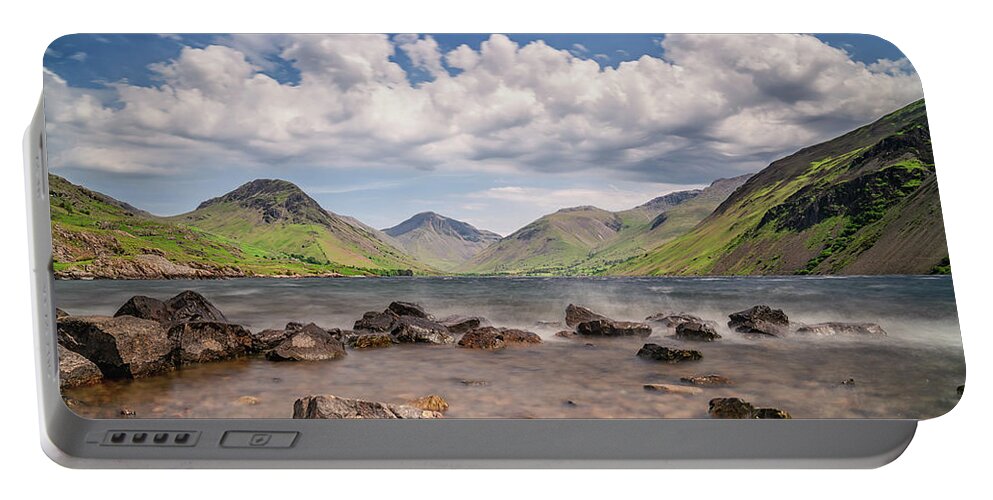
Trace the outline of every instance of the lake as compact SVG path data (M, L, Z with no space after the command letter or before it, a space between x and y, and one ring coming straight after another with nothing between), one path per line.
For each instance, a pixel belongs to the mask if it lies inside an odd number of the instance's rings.
M64 391L82 404L73 410L87 417L117 417L121 406L135 410L138 417L241 418L289 418L294 400L311 393L399 403L430 394L441 394L451 405L446 417L577 418L703 418L710 398L735 396L759 406L785 409L795 418L931 418L949 411L959 399L955 388L964 383L965 368L951 276L887 276L879 277L745 277L653 278L431 277L265 279L134 281L56 281L56 305L74 315L110 315L133 294L164 299L189 288L211 300L230 320L254 331L281 327L291 320L347 329L366 311L381 311L393 300L418 302L438 318L452 314L485 316L493 325L524 328L542 335L544 344L486 352L449 346L408 345L350 352L341 360L311 363L275 363L256 357L186 367L172 374L131 381L113 381ZM666 338L672 333L657 325L650 338L558 338L553 333L564 328L564 311L569 302L586 306L615 319L637 321L662 311L686 312L719 322L723 339L710 344ZM726 329L727 314L759 304L783 309L792 321L810 323L833 321L879 323L889 335L883 337L825 337L749 338ZM644 383L679 383L680 377L716 373L735 381L731 387L705 387L695 395L662 394L643 390ZM701 361L667 364L642 360L634 355L645 342L699 350L704 356Z

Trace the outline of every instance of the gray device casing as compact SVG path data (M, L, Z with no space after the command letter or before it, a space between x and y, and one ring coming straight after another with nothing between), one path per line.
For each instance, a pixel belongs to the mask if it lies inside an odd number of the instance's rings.
M249 419L86 419L68 409L60 394L53 292L52 248L43 102L25 134L24 143L33 315L42 446L46 454L63 466L80 468L606 468L868 468L881 466L897 458L908 447L917 427L917 420L875 419L741 420L653 419L532 419L340 420ZM194 437L188 446L111 444L108 436L116 432L189 433ZM282 447L246 446L231 439L223 441L225 433L238 432L287 438Z

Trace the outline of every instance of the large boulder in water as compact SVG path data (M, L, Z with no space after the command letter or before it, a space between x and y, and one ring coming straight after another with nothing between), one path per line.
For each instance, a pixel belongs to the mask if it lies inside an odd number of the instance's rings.
M576 330L580 335L595 336L649 336L652 332L651 327L644 323L621 321L616 321L608 319L596 319L594 320L582 322L576 325Z
M431 315L426 312L423 307L415 303L398 301L394 301L387 306L387 311L391 312L398 316L411 316L424 319L432 319Z
M61 389L93 384L102 380L103 376L98 367L93 363L84 357L67 349L61 345L58 345L59 379Z
M485 318L479 317L450 316L448 317L437 321L442 324L453 334L458 335L466 333L471 330L487 325L487 321Z
M297 419L367 419L371 418L388 419L407 419L442 418L441 413L434 411L424 410L410 406L343 398L332 395L312 395L297 399L294 403L292 418Z
M528 331L508 328L482 327L470 331L461 337L457 345L464 348L485 349L500 349L512 345L528 345L542 343L541 338L537 334Z
M266 358L272 361L318 361L338 359L346 355L344 344L335 338L327 331L312 323L293 332L289 337L274 348L266 353Z
M678 325L686 323L710 323L695 315L684 313L663 312L648 316L644 319L647 322L659 323L666 328L676 328Z
M637 356L646 359L671 363L676 363L684 361L693 361L702 359L702 355L699 351L679 349L661 346L653 343L647 343L637 352Z
M801 325L795 332L799 334L822 336L833 336L837 335L856 336L885 336L887 335L880 325L873 323L853 323L831 322L806 325Z
M585 307L572 304L569 304L566 309L565 316L566 325L573 328L577 327L581 323L597 320L605 320L610 321L610 319L591 310Z
M394 339L400 343L419 343L442 344L451 344L455 342L455 338L444 325L427 319L413 316L402 316L397 319L397 324L391 333Z
M388 310L384 312L371 311L364 313L363 317L354 323L353 329L358 330L372 332L392 332L397 325L399 316Z
M170 338L167 332L158 322L129 316L112 317L91 316L66 318L58 323L58 341L66 348L81 355L95 364L106 378L137 378L160 374L173 370L175 366L176 343Z
M164 302L172 316L172 320L177 322L198 321L229 322L224 315L205 298L201 294L188 290L180 293Z
M714 327L705 323L691 322L677 324L674 337L681 340L711 342L723 338L716 331Z
M791 419L790 414L785 411L773 408L756 408L752 404L738 398L730 397L732 398L714 398L709 401L708 413L712 418L727 419Z
M284 329L266 329L252 334L253 350L256 352L263 352L274 348L284 341L292 334L292 330Z
M177 364L185 365L236 358L254 353L256 344L250 332L244 328L238 325L214 321L194 321L177 324L170 329L168 334L178 347Z
M165 301L145 296L133 296L115 312L114 316L133 316L138 318L156 321L164 325L194 321L228 322L224 315L211 303L204 297L195 291L186 290Z
M735 331L748 334L757 334L775 336L782 336L788 333L790 324L787 316L781 309L773 309L766 305L758 305L745 310L730 314L729 318L728 327Z
M168 323L173 321L173 314L165 302L154 298L138 295L131 298L115 312L114 316L117 317L126 315L144 319L156 321L163 324Z

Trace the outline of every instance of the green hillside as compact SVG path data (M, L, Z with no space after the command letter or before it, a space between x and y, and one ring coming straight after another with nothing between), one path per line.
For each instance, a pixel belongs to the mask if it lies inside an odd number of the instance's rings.
M948 260L924 101L921 100L831 141L806 148L775 162L751 178L696 228L659 247L610 268L609 274L649 275L768 274L859 274L948 272Z
M601 273L618 263L647 251L691 229L713 211L732 191L743 183L748 176L715 181L708 189L676 192L656 198L642 205L616 213L588 206L565 209L542 217L482 251L457 270L476 274L547 275L589 275Z
M176 220L156 217L105 195L77 186L58 176L49 175L51 203L54 267L57 276L63 278L99 278L144 279L189 277L196 278L286 275L353 275L390 274L413 266L366 266L309 257L304 252L292 251L296 245L290 242L296 228L283 234L270 231L260 238L240 238L235 234L222 234Z

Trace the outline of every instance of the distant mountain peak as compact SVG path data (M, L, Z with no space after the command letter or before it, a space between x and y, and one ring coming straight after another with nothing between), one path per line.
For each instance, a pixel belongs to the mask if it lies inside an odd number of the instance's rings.
M672 192L655 198L635 208L638 209L646 209L655 212L663 212L699 195L703 191L698 189L688 190Z
M491 240L500 236L485 230L480 230L467 223L441 215L432 211L426 211L415 214L408 219L395 226L381 230L391 237L398 237L418 229L429 229L440 234L445 234L458 237L467 241L477 242L485 240Z
M328 224L329 213L322 208L320 204L292 182L278 179L257 179L246 183L223 195L205 201L198 206L197 211L228 203L236 204L242 207L257 210L260 214L264 223L284 222Z
M478 229L467 223L430 211L415 214L398 225L381 230L387 235L395 239L402 249L419 259L443 269L450 269L464 262L486 247L500 239L500 235L489 231Z

